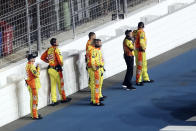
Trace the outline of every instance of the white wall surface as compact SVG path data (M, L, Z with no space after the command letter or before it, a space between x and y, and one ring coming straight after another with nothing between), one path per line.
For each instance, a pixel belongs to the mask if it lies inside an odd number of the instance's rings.
M147 58L149 59L169 50L181 45L191 40L196 38L196 27L194 26L196 22L196 5L195 3L183 9L169 15L167 15L168 11L168 6L177 3L183 3L181 2L189 3L195 0L168 0L161 3L150 8L147 8L134 13L124 20L116 22L111 22L94 30L93 31L97 34L97 38L103 39L103 44L102 50L105 62L106 73L105 73L104 77L107 78L125 70L126 66L124 61L123 56L122 42L124 38L124 30L131 27L135 27L142 17L153 15L161 16L166 15L163 17L151 23L147 24L145 29L148 41L147 54ZM1 102L0 111L2 112L0 115L0 127L10 122L30 113L29 104L29 94L24 82L25 74L25 70L26 59L19 62L11 65L5 68L0 69L0 97L1 95L0 104ZM87 74L85 68L84 56L85 52L84 51L87 39L87 32L86 35L60 48L63 53L64 59L64 72L65 90L67 95L73 94L80 89L87 87ZM48 74L46 69L47 65L37 58L37 63L41 64L41 83L42 87L39 91L39 107L37 108L42 108L50 103L50 94Z

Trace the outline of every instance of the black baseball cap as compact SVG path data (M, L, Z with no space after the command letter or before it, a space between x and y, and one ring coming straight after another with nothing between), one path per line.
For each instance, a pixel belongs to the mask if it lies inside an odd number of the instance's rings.
M31 53L33 54L28 54L27 57L28 61L37 57L37 54L35 53Z

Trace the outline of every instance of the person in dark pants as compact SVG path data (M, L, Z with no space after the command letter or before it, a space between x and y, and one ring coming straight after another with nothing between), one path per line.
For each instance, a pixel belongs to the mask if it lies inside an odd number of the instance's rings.
M126 30L125 33L126 36L123 42L124 56L125 61L127 66L127 69L123 84L122 83L123 88L127 89L128 90L134 90L137 89L132 86L132 82L131 82L133 74L134 58L134 44L132 36L133 34L132 35L132 30Z

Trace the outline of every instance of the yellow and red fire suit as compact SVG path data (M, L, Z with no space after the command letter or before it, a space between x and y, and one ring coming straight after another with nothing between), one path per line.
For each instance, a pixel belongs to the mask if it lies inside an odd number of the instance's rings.
M136 83L142 82L142 80L145 81L149 81L149 77L147 71L147 67L146 52L145 53L146 49L146 45L147 46L146 42L146 38L145 33L143 30L144 29L139 29L137 32L135 43L135 49L136 65L137 68L136 73Z
M138 30L133 30L133 35L134 41L136 39L137 33Z
M64 83L62 71L63 61L63 57L60 52L60 51L57 47L53 46L52 46L42 54L41 59L46 62L49 63L48 73L50 77L51 87L51 94L52 102L57 102L56 87L57 83L58 85L59 94L61 95L61 100L66 100L66 95L64 89ZM61 69L59 69L60 67Z
M90 79L90 83L89 86L90 84L91 94L91 102L93 102L93 104L99 103L100 101L99 102L100 94L100 85L102 85L101 80L102 70L101 65L102 67L102 56L101 51L97 48L92 48L90 52L89 51L89 55L90 59L89 57L87 64L88 64L88 70Z
M92 40L88 40L86 45L86 55L85 55L85 59L87 63L87 70L90 77L90 74L89 74L89 68L88 67L90 67L91 65L89 65L90 63L88 61L90 61L91 58L90 58L90 52L95 47L92 45ZM88 82L88 87L90 88L90 80L89 80L89 82ZM90 78L89 78L90 79Z
M92 44L92 40L88 40L86 46L86 60L87 62L90 58L91 59L89 55L91 54L89 54L90 52L94 47Z
M30 101L31 117L34 118L38 118L37 108L38 104L38 89L41 88L40 80L39 77L40 73L40 69L38 66L37 68L30 62L28 62L26 66L27 79L26 82L28 86L27 88L28 88L30 95Z
M103 77L104 69L104 60L102 56L102 54L100 48L98 48L100 52L102 60L101 61L101 68L100 66L102 74L101 76L100 83L100 98L103 97L102 92ZM90 55L91 50L95 47L92 45L92 40L88 40L86 46L86 57L87 61L91 61L91 56L90 58L91 53ZM89 62L87 62L87 67L91 67L91 63ZM90 80L89 82L89 89L90 87ZM90 77L89 71L88 69L88 73Z
M86 44L86 53L87 55L89 50L92 46L92 40L88 40ZM90 48L89 49L89 47L90 47Z
M101 72L100 81L100 93L99 97L102 98L103 97L102 92L103 79L104 67L104 61L101 50L102 49L98 48L100 56L100 60L101 58L100 63L100 74Z

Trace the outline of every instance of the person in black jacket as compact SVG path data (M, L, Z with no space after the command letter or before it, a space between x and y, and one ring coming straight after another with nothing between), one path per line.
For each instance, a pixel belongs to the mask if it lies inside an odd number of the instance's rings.
M125 77L122 85L125 89L130 90L134 90L137 89L132 86L132 82L131 82L133 74L134 58L134 44L132 36L133 34L132 35L132 30L126 30L125 33L126 36L123 42L124 56L125 61L127 66L127 69Z

